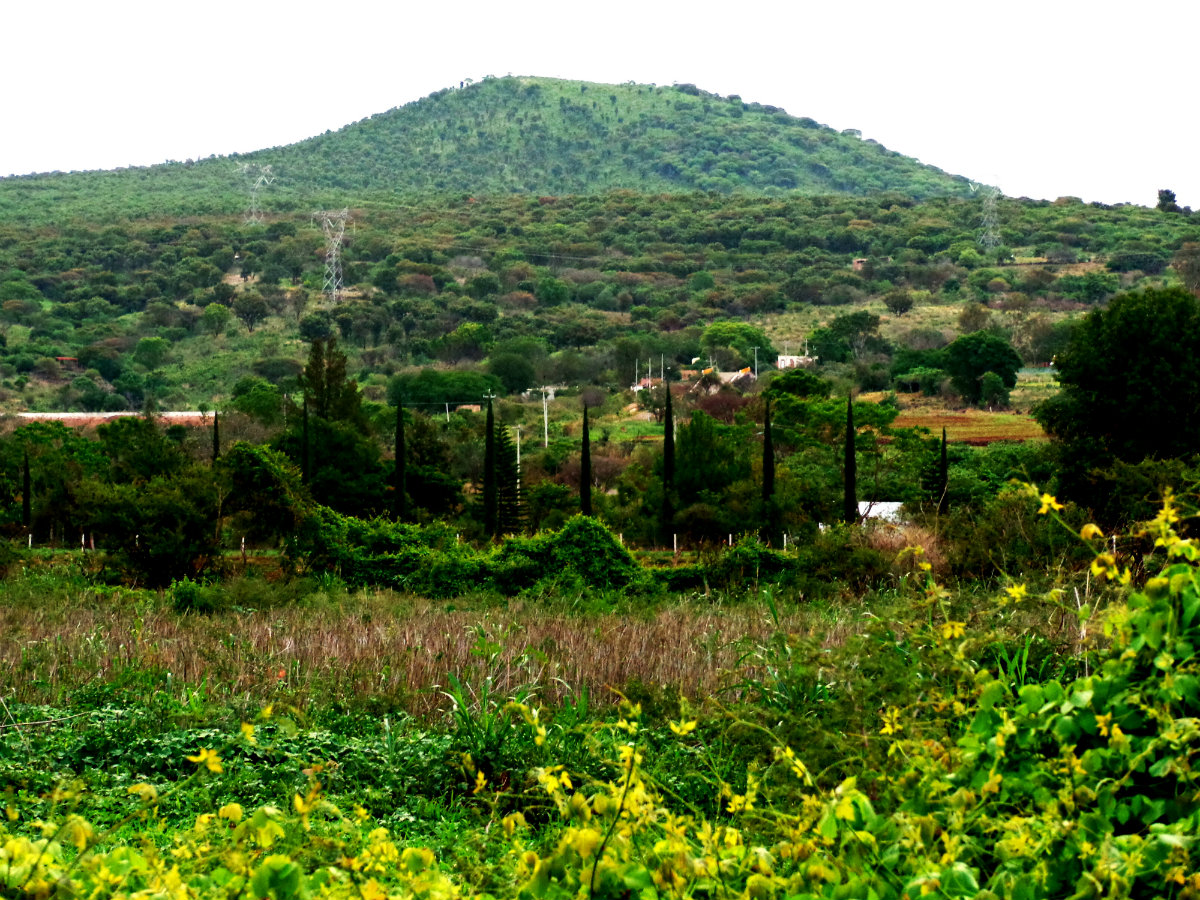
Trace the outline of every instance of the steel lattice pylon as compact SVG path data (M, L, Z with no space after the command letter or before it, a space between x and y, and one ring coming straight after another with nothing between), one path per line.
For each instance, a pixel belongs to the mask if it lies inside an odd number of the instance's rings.
M320 220L326 240L325 274L322 291L334 303L339 303L343 289L342 269L340 256L347 223L351 218L347 208L337 211L318 211L313 214L313 218Z
M260 190L272 184L275 178L270 165L262 165L247 163L240 166L240 171L250 182L250 199L244 223L251 224L264 224L260 205Z
M981 192L982 208L980 223L980 234L977 242L986 249L992 250L999 246L1001 242L998 219L997 206L997 199L1000 195L999 189L993 186L972 184L971 188L973 192Z

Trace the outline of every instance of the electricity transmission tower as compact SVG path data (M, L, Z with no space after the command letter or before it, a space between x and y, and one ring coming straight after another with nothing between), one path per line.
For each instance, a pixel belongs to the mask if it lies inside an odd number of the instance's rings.
M244 223L262 225L263 221L260 203L260 190L272 184L275 178L270 165L263 165L247 163L240 166L240 171L249 183L250 199Z
M971 183L971 191L980 193L982 202L982 211L980 221L980 232L978 243L987 250L993 250L1001 244L996 202L1000 193L999 189L993 186Z
M347 208L337 211L318 211L313 214L313 218L320 220L326 241L325 270L323 292L334 305L340 301L343 288L343 281L341 261L341 249L347 223L351 218Z

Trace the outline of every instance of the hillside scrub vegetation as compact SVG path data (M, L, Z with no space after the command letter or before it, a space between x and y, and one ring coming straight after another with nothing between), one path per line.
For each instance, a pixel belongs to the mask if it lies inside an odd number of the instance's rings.
M816 122L698 89L491 77L286 148L144 169L0 179L0 896L55 898L632 898L1196 897L1198 632L1195 353L1200 222L1164 189L1155 208L997 197L981 235L982 198L967 182ZM275 176L247 221L248 175L270 165Z

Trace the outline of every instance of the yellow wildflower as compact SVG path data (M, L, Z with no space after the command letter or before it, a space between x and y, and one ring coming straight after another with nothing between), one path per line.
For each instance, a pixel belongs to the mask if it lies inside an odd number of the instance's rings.
M251 745L256 745L255 728L252 724L243 722L240 726L240 729L244 739Z
M1027 587L1023 584L1013 585L1006 588L1006 592L1014 602L1018 602L1027 597Z
M698 724L697 720L692 720L687 722L681 721L678 723L670 722L670 728L673 733L680 736L685 736L695 730Z
M636 753L633 744L626 744L619 748L619 754L622 767L626 769L631 769L643 761L642 754Z
M985 784L981 789L981 794L995 793L999 793L1000 788L1003 778L998 772L993 771Z
M1096 537L1103 538L1104 536L1100 528L1093 523L1087 523L1081 530L1080 535L1082 539L1087 540Z
M1039 514L1046 514L1052 510L1057 511L1064 509L1064 505L1058 502L1055 497L1047 493L1042 493L1040 499L1042 504L1039 510Z
M1115 558L1111 553L1103 552L1096 556L1091 565L1091 571L1094 577L1103 577L1114 578L1118 575Z
M482 771L478 771L476 775L474 787L472 791L472 795L477 795L485 789L487 785L487 779Z
M190 761L206 768L211 772L220 774L219 773L223 772L223 765L218 754L210 748L203 748L197 755L185 757Z
M900 711L895 707L891 707L883 714L883 725L879 732L884 735L890 735L899 733L902 727L900 724Z
M942 637L947 640L962 637L965 632L965 623L956 621L947 621L940 626Z
M523 828L528 827L527 822L524 816L521 812L515 812L505 816L502 820L502 826L506 836L511 838L518 826Z
M149 804L154 803L158 798L157 790L151 785L144 783L138 783L127 788L127 793L138 796L144 803Z
M235 803L231 803L223 806L219 809L218 814L220 818L228 819L232 823L240 822L244 813L243 807L239 804Z

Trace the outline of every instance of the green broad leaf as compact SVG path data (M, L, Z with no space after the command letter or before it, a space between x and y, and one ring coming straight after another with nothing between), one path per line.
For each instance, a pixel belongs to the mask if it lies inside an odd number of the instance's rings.
M297 736L299 732L298 728L292 719L285 717L281 717L275 720L280 731L288 738L293 738Z
M1094 696L1094 691L1090 690L1081 690L1073 693L1070 699L1070 706L1080 709L1088 708L1091 704ZM1069 710L1064 709L1064 713Z
M1174 848L1188 849L1195 842L1197 838L1170 832L1158 832L1153 837L1160 842Z
M276 900L290 900L299 896L302 877L302 871L299 865L286 856L274 855L266 858L251 880L252 891L257 898Z
M969 729L971 733L983 736L989 736L995 733L1000 721L1000 717L994 712L989 709L980 709L976 714Z
M1081 729L1078 723L1073 716L1064 714L1056 719L1053 726L1053 733L1060 743L1067 744L1075 744L1081 735Z
M1027 714L1031 715L1035 714L1041 709L1045 702L1045 692L1039 685L1029 684L1021 688L1018 695L1021 704Z
M1144 637L1146 644L1156 651L1161 647L1166 622L1164 618L1156 616L1150 620L1142 633Z
M1183 591L1181 598L1181 623L1184 628L1190 627L1200 616L1200 592L1197 592L1194 587Z
M1065 692L1061 684L1057 681L1050 681L1041 686L1045 695L1045 701L1052 704L1059 703L1065 698Z
M939 872L939 880L941 892L944 896L953 898L964 897L974 897L979 891L979 884L974 872L961 862L957 862Z
M624 870L621 875L622 881L625 887L631 890L642 891L654 888L652 875L644 866L636 865Z
M1006 698L1007 692L1002 682L998 681L991 681L984 687L980 697L979 704L982 709L990 709L1002 701Z
M1089 812L1080 816L1078 822L1080 828L1090 837L1097 838L1113 831L1113 827L1108 814L1103 811L1104 807L1112 808L1112 798L1109 794L1107 798L1109 802L1105 804L1103 795L1100 799L1102 812Z
M818 831L821 836L830 840L836 839L838 831L837 821L831 810L827 810L822 817L818 824Z

